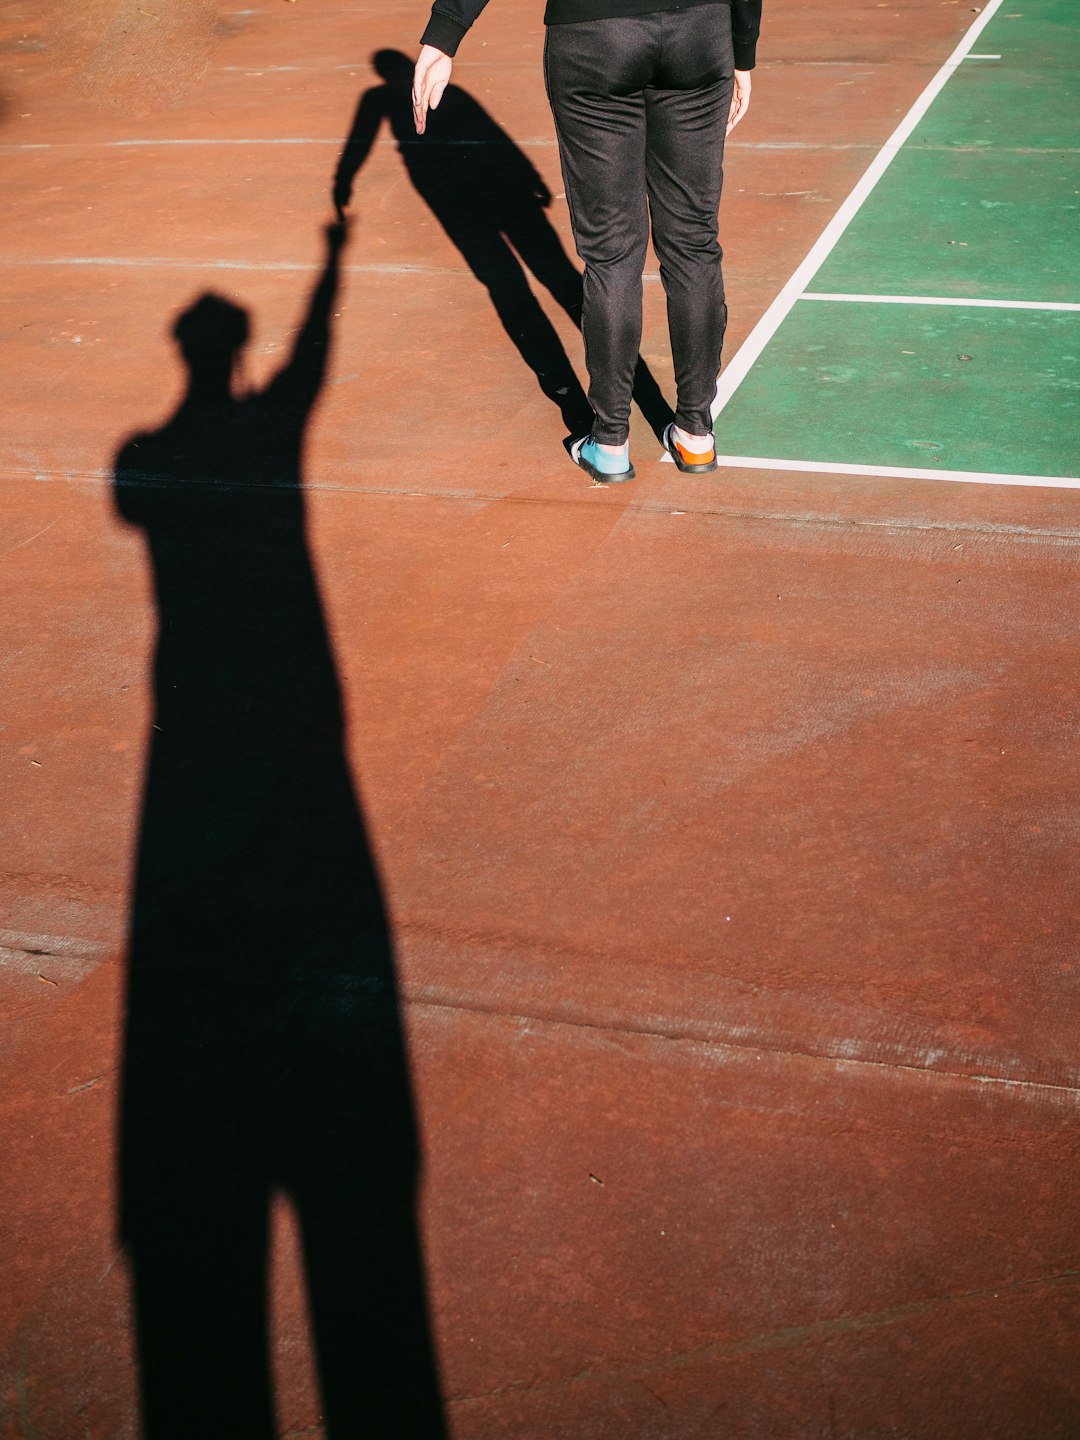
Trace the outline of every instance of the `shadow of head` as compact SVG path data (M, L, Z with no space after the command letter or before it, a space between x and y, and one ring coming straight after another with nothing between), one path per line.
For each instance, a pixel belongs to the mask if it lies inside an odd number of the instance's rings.
M237 366L244 347L250 338L250 321L246 311L225 298L208 291L201 296L179 316L172 328L172 335L193 377L207 380L214 378L230 380Z
M395 88L411 89L414 69L414 62L401 51L393 49L380 49L372 54L371 63L377 74L389 85Z

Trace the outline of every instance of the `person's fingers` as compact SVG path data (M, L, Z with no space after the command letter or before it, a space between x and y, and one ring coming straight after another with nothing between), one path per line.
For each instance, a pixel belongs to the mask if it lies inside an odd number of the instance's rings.
M428 112L437 108L450 81L452 70L452 58L433 47L423 46L414 69L412 93L412 105L414 122L417 133L422 135L425 131Z
M750 89L748 85L736 84L732 99L727 126L726 133L729 134L745 115L749 107L750 99Z
M428 105L427 100L427 93L431 65L430 61L423 57L417 62L414 72L412 95L412 105L415 128L420 135L424 133Z

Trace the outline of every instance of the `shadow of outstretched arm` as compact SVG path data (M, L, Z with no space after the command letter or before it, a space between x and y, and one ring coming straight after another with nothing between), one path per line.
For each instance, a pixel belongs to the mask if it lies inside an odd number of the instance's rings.
M542 392L559 408L570 438L589 432L594 417L575 370L556 331L536 299L524 272L529 271L579 329L581 324L582 274L565 250L548 214L554 198L541 173L528 155L471 94L457 85L449 84L426 135L418 138L413 127L411 100L412 62L402 51L379 50L371 62L384 83L366 90L359 100L353 124L341 152L333 180L332 198L340 216L351 201L356 176L367 160L384 120L393 136L411 182L479 282L487 289L500 322L524 362L534 372ZM644 360L637 358L633 395L658 439L674 415Z
M341 152L333 180L332 197L339 219L343 219L345 210L351 201L355 177L366 162L386 114L384 85L367 90L359 101L352 127Z
M340 284L340 257L349 234L348 221L338 221L325 227L326 257L321 276L310 298L307 313L295 339L288 358L266 387L265 394L271 405L287 408L290 413L306 413L312 408L324 382L329 359L331 332L330 320Z

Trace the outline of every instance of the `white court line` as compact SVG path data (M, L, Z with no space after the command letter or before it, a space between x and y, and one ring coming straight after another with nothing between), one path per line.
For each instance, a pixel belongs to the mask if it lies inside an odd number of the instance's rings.
M952 297L936 297L813 292L807 291L798 296L798 300L850 303L892 304L932 306L948 306L962 308L984 308L1074 312L1080 311L1080 303L1064 302L1044 302L986 299L964 299Z
M183 257L121 257L99 256L76 257L0 256L0 271L13 268L118 268L164 270L215 270L257 272L289 272L312 273L321 271L324 267L321 262L293 261L266 261L194 260ZM465 268L441 267L420 264L362 263L341 265L342 274L412 275L462 277L473 273Z
M338 138L300 137L206 137L166 138L134 138L104 141L33 142L0 145L0 153L19 153L32 151L90 149L110 150L115 149L183 147L193 148L210 147L290 147L313 146L344 148L346 142ZM480 139L462 139L422 141L418 138L401 140L386 138L374 142L380 148L424 145L454 148L472 148L498 146L503 142ZM541 138L514 140L518 148L549 148L557 145L555 139Z
M723 455L717 455L717 461L721 467L771 470L890 478L1071 489L1080 491L1080 477L1045 476L866 465Z
M713 405L713 418L719 415L824 261L834 248L858 211L954 72L971 51L979 35L1001 7L1003 0L989 0L987 7L968 30L954 51L925 89L883 147L802 263L764 314L721 375Z

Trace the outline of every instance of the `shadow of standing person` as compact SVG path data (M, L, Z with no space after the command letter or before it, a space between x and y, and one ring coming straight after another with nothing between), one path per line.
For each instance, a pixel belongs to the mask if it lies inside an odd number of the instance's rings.
M155 705L131 916L120 1144L121 1233L133 1271L143 1424L147 1440L267 1440L276 1433L268 1335L268 1211L276 1195L290 1199L299 1228L327 1437L444 1436L414 1208L419 1152L387 916L345 750L343 700L305 531L302 467L305 428L324 380L344 226L330 227L326 262L288 360L262 390L237 396L233 384L249 328L246 312L215 294L202 295L173 328L189 374L186 394L162 429L130 439L115 461L115 503L123 519L146 533L160 618L154 666Z
M411 181L488 293L505 331L536 376L545 395L558 405L570 436L588 433L594 415L556 332L529 287L524 265L581 329L582 276L565 251L546 213L553 197L535 166L476 100L458 86L449 84L439 106L437 119L422 137L415 132L411 99L413 64L403 52L386 49L376 52L371 60L383 83L367 90L361 98L334 177L333 198L340 215L351 200L356 176L367 159L384 121L388 122ZM633 395L658 437L674 416L646 364L639 357Z

